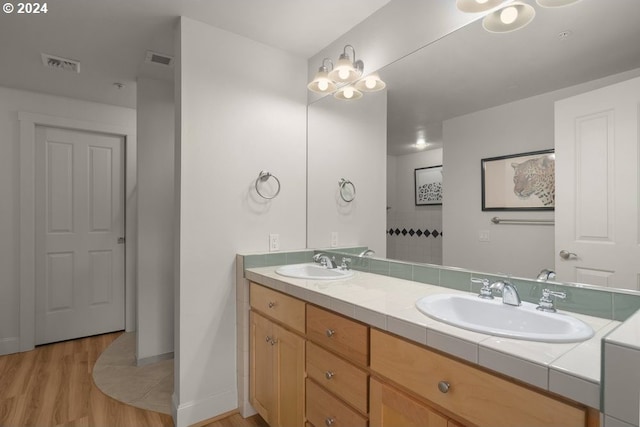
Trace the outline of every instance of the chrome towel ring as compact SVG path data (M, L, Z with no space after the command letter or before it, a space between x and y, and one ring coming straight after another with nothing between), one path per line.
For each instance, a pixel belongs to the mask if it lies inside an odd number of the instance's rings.
M340 197L346 202L351 202L355 199L356 195L356 190L355 185L350 181L343 178L338 182L340 189L339 191Z
M256 191L261 197L265 199L270 200L274 198L279 194L281 187L279 179L274 175L267 171L261 171L258 176L255 182L255 187ZM276 181L277 187L276 193L271 196L267 196L262 193L259 188L259 184L267 182L271 177Z

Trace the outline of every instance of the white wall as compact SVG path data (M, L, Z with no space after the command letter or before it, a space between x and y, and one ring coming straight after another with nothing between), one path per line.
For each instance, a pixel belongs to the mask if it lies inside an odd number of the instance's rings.
M177 426L186 426L237 408L235 277L234 262L236 252L268 251L268 234L279 233L281 250L305 248L306 154L306 60L233 34L187 18L181 18L177 41L178 73L176 101L179 137L177 141L176 189L179 199L179 236L176 258L178 264L176 290L176 380L174 394L174 411ZM280 179L282 188L279 196L269 202L256 195L254 183L261 170L268 170Z
M639 74L639 69L583 84L555 91L455 118L444 122L444 178L443 227L446 231L443 250L444 264L487 272L497 272L524 277L535 278L542 268L555 268L554 226L516 225L494 224L489 221L493 217L554 219L554 212L519 212L481 211L481 159L491 157L554 148L554 101L630 78ZM480 230L490 231L490 242L481 242L477 239Z
M388 173L396 175L392 178L388 178L387 195L388 204L387 213L387 230L392 229L421 230L438 231L437 235L426 235L395 234L386 236L388 258L414 262L442 264L442 245L443 237L439 235L443 231L442 224L442 205L426 206L415 206L415 169L434 166L442 165L443 149L439 149L427 150L408 155L396 156L388 156Z
M308 233L307 244L309 248L329 247L331 243L331 232L338 232L338 246L365 245L376 251L376 256L384 257L386 253L385 231L386 169L386 92L366 93L363 98L351 101L338 100L328 97L308 106L308 202L307 209ZM356 198L349 204L340 198L338 183L342 178L351 181L356 189Z
M19 196L19 163L19 133L18 112L21 111L116 125L125 128L135 130L135 110L31 92L0 87L0 201L0 237L0 313L0 354L18 351L19 321L19 232ZM128 194L128 201L134 195Z
M138 239L137 298L139 302L137 317L137 344L136 355L139 363L153 361L159 356L170 354L174 349L173 276L173 247L174 163L175 133L174 126L175 116L173 98L174 85L169 82L142 78L137 80L138 200Z

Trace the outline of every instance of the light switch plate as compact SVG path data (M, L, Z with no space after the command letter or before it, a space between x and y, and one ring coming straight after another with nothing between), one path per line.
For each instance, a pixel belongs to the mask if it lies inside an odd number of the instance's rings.
M337 247L338 245L338 232L331 232L331 239L330 246L333 247Z

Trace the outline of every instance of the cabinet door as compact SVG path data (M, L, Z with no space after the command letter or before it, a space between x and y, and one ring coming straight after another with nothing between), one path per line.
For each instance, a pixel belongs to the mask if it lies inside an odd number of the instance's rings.
M274 387L274 374L273 323L262 316L252 311L250 317L250 402L257 411L267 423L271 424L275 416L273 413L276 401L276 395Z
M370 427L448 427L448 419L435 412L428 407L390 386L382 383L371 377L370 384ZM457 425L452 422L451 426Z
M274 346L275 367L276 377L277 420L269 425L287 427L303 426L305 418L304 412L305 394L304 380L305 342L303 338L278 326L275 326L275 336L276 342Z

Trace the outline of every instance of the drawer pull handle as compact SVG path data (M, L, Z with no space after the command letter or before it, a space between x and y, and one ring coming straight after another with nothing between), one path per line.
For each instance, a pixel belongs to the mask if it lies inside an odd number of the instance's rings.
M335 374L334 372L330 371L326 371L325 374L325 376L327 380L331 380Z
M335 423L335 419L330 417L327 417L325 420L325 425L328 427L330 427Z
M270 308L274 308L276 306L276 302L271 301L268 303L268 307Z
M440 392L444 393L448 393L450 386L449 382L445 381L440 381L438 384L438 388Z
M330 338L335 334L335 330L331 329L327 329L326 332L326 336Z

